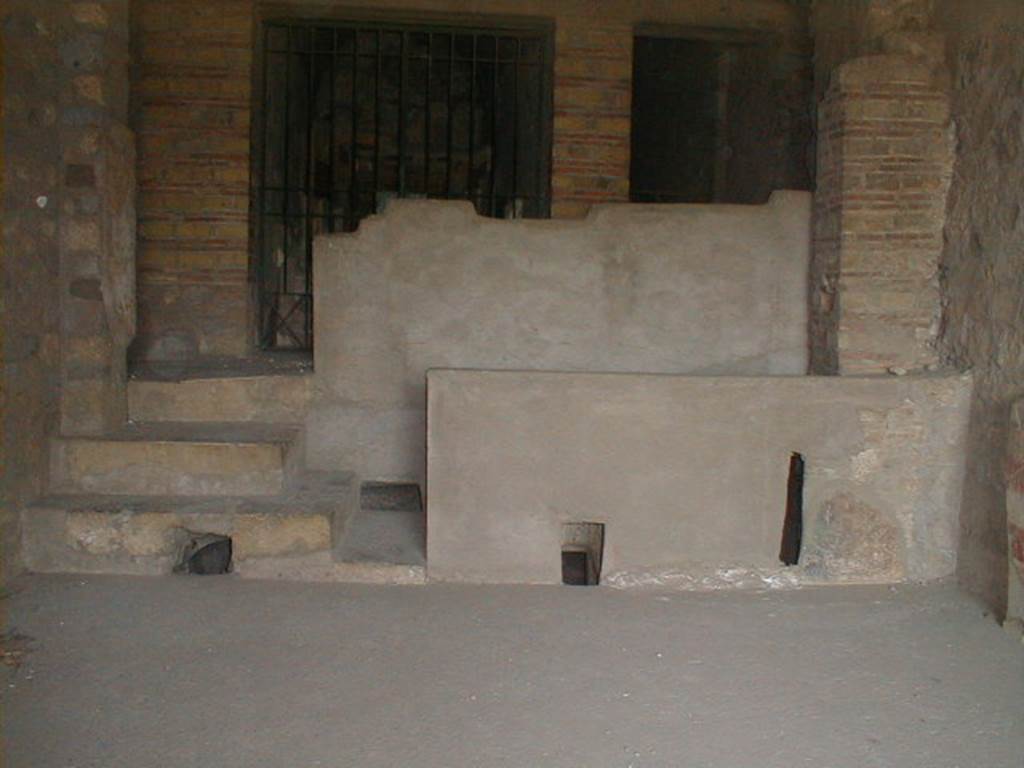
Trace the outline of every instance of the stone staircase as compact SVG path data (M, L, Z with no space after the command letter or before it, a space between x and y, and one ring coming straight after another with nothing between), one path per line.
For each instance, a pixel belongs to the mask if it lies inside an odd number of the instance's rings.
M259 578L415 583L424 580L422 512L417 488L414 506L407 492L397 513L390 494L370 485L362 504L359 484L350 473L315 471L305 468L301 426L310 392L310 375L250 374L216 370L133 378L128 385L129 424L103 437L57 437L51 443L50 494L22 512L23 552L27 568L36 572L159 574L171 572L188 540L197 534L212 533L231 537L234 574ZM385 499L388 515L376 516L381 497Z

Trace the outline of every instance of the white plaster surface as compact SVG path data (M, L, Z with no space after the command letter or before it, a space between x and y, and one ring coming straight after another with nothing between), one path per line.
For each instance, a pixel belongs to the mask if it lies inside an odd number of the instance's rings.
M803 374L806 369L806 281L808 268L810 193L776 192L766 206L616 205L597 207L585 221L502 221L476 216L469 203L410 200L392 202L385 214L365 220L356 233L319 238L315 250L316 397L307 422L311 465L355 471L366 480L423 480L424 375L427 369L443 367L497 369L715 374Z
M1024 736L1019 699L1024 670L1023 650L978 604L950 587L809 589L779 593L638 594L583 587L360 586L256 582L230 577L34 577L15 583L5 604L7 627L31 638L20 669L0 666L5 768L166 768L173 765L230 768L461 768L503 766L510 768L790 768L806 766L837 768L1010 768L1020 765Z
M967 376L847 377L708 377L431 370L428 379L428 575L430 579L494 583L559 583L561 526L568 521L605 523L604 574L615 585L672 584L688 588L731 586L730 570L782 586L792 582L892 582L941 578L954 572L970 381ZM785 511L789 458L795 450L806 461L802 566L780 573L778 556Z

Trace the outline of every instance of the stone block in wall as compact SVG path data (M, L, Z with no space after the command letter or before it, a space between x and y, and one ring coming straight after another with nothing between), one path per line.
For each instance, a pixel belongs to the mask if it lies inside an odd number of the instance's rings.
M943 243L946 197L952 175L953 153L949 129L948 96L933 84L929 68L904 56L867 56L846 62L836 70L819 108L818 185L815 195L814 254L810 284L812 370L819 373L874 373L893 368L922 369L938 365L936 345L941 309L938 272Z
M136 325L136 256L135 252L136 226L135 135L125 126L114 123L103 133L97 165L97 187L100 195L101 225L101 248L100 271L103 289L103 299L113 342L123 350L134 336Z
M125 352L135 332L135 137L127 127L128 49L128 3L123 0L70 3L61 30L60 54L64 65L59 115L63 188L60 225L61 323L61 430L68 434L96 434L120 425L126 417Z
M249 323L249 288L242 275L229 281L215 270L169 271L146 270L139 277L139 299L140 307L138 333L132 347L133 358L150 360L182 360L202 356L243 356L247 353L252 332Z

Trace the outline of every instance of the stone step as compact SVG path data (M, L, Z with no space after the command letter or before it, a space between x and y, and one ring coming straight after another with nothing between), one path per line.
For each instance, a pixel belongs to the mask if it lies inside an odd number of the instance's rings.
M23 558L29 572L136 574L164 574L172 572L189 537L207 532L231 537L234 571L243 575L308 578L310 557L332 563L334 543L356 504L355 483L346 473L303 473L281 495L271 498L245 496L213 498L189 496L55 495L42 500L23 511L21 518Z
M255 422L297 425L303 423L310 397L312 376L306 375L259 375L253 376L227 375L217 370L206 377L192 373L190 378L177 379L163 378L134 378L127 383L129 419L138 422Z
M386 563L398 566L412 566L421 567L425 565L426 523L418 486L410 484L367 483L361 487L359 509L348 518L336 551L337 559L342 562L355 564Z
M115 434L102 437L63 437L55 439L51 446L51 490L58 493L89 493L152 496L273 496L284 492L286 477L300 451L294 443L299 431L281 426L260 424L132 424Z

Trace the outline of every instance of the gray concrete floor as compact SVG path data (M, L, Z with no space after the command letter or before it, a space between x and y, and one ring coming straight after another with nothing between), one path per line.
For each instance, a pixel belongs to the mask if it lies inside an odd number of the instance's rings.
M1024 648L996 625L980 605L952 588L859 588L767 593L670 594L628 593L585 587L377 587L244 581L229 577L31 577L16 583L5 603L10 628L36 639L21 668L3 670L6 767L13 768L216 766L453 768L486 766L601 768L705 766L771 768L776 766L1020 768L1024 763Z

